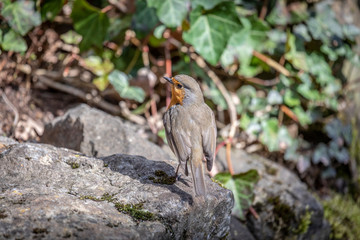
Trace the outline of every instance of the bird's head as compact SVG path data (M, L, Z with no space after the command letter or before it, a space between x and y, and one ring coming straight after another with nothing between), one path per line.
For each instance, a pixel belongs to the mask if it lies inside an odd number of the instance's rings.
M174 77L164 77L172 86L171 85L172 93L172 97L171 102L168 108L169 108L173 105L178 104L185 105L183 106L190 105L196 103L203 102L203 95L199 85L196 80L191 77L187 75L177 75Z

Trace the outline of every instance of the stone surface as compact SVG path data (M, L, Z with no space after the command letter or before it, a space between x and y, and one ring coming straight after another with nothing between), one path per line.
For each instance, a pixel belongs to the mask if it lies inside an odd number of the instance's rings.
M307 189L305 184L302 183L296 175L282 166L262 157L255 155L250 155L241 150L233 149L232 155L233 166L235 173L245 172L251 169L256 169L260 175L260 179L254 190L255 198L253 205L261 219L255 219L254 215L248 214L246 225L256 239L325 239L329 239L330 227L324 218L322 206ZM217 156L217 164L220 170L224 170L226 165L225 150L221 149ZM305 224L306 216L311 216L311 224ZM302 225L308 227L301 228Z
M50 123L45 126L44 134L41 138L41 142L60 147L64 147L81 152L88 156L100 157L118 153L143 156L149 159L156 160L168 160L172 158L167 154L158 146L148 141L140 136L139 132L141 128L123 120L121 118L112 116L104 112L84 104L71 109L64 115L55 119Z
M99 159L85 156L77 152L62 148L58 148L44 144L26 143L8 145L0 154L0 239L57 239L61 238L78 239L218 239L226 237L229 231L230 217L233 200L231 192L222 188L208 178L207 183L210 194L205 198L192 198L192 183L189 178L184 177L172 185L155 183L154 179L159 179L158 175L173 175L176 163L172 161L163 161L153 160L138 156L124 155L114 155ZM131 204L137 208L131 208L123 204Z
M244 223L243 223L234 216L231 217L230 229L231 239L236 240L255 240L255 239Z
M10 146L18 143L16 142L18 141L13 140L13 139L2 136L0 136L0 142L2 145L3 146Z

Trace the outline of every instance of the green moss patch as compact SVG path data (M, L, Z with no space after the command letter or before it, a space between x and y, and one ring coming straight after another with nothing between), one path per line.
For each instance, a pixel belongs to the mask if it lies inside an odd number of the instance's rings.
M143 208L143 203L133 204L128 204L118 203L119 202L115 203L115 207L118 211L129 215L135 219L138 220L144 221L148 221L155 220L155 218L154 214L147 211L142 210Z
M76 169L80 167L80 164L76 162L66 162L72 169Z
M150 176L149 179L150 180L155 183L160 184L173 185L176 181L176 177L174 176L170 176L163 171L161 170L156 170L154 174L155 176L156 177Z
M308 230L309 226L311 223L312 212L308 210L307 209L305 213L301 218L299 224L297 228L298 229L293 230L294 234L296 234L297 235L306 233Z
M267 200L267 204L272 205L272 214L269 220L270 225L276 232L275 238L280 239L284 238L286 236L298 236L306 233L311 223L312 211L307 209L305 213L301 216L297 217L292 207L285 203L281 201L280 196L275 196L277 197L272 197Z
M295 215L291 207L284 203L282 203L279 196L278 196L267 199L269 200L266 201L274 206L273 212L276 217L274 218L281 219L283 222L288 223L295 219Z
M114 196L107 193L104 194L104 195L100 197L96 197L89 195L85 195L80 197L81 200L88 199L90 200L99 202L100 201L105 201L109 202L114 203L115 207L118 211L131 216L132 217L134 221L147 221L156 220L155 216L153 213L146 211L143 210L143 203L133 204L125 204L118 201Z
M359 239L360 233L360 200L356 203L353 199L348 196L342 196L337 194L330 200L322 201L324 208L324 213L325 217L331 225L332 229L331 235L331 239L339 239L354 240Z

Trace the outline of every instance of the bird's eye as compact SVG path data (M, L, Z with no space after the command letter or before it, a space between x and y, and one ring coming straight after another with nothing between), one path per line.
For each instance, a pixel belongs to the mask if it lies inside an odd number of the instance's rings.
M181 84L177 84L177 88L181 89L183 86Z

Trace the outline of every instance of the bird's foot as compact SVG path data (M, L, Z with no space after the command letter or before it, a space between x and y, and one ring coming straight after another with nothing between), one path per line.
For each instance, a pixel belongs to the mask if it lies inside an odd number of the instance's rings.
M175 177L176 181L179 181L182 174L180 173L181 174L176 174Z

